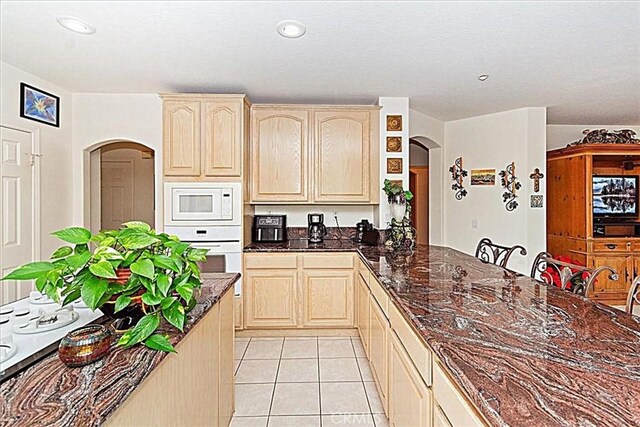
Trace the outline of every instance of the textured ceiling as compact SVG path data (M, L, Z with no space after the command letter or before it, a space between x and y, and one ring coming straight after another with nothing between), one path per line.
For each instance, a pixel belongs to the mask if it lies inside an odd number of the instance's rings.
M165 91L247 92L253 102L374 103L379 96L409 96L412 108L444 121L528 106L549 106L549 124L640 124L640 2L626 2L368 2L1 2L1 59L75 92L151 93ZM72 15L88 21L98 29L95 35L83 36L64 30L54 19L60 15ZM288 40L277 36L274 26L283 19L296 19L307 25L307 33L302 39ZM490 74L486 82L477 81L478 74Z

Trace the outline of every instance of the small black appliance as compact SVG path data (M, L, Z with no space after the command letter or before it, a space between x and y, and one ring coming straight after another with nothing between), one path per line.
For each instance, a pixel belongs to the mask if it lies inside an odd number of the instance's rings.
M283 242L287 240L287 215L255 215L253 219L252 232L252 241L257 243L266 242Z
M327 233L326 227L324 224L324 215L320 213L309 213L308 216L308 235L310 243L322 243L323 239Z
M370 222L366 219L362 219L361 222L356 223L356 234L354 240L359 243L363 241L363 236L365 231L372 231L373 229L373 224L369 223Z

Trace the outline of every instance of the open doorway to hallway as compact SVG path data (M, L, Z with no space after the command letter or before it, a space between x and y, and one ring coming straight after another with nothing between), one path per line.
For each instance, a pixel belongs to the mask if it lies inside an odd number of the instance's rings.
M155 227L155 186L154 168L155 154L153 150L141 144L127 141L115 141L103 145L90 152L90 219L91 231L95 232L105 229L118 229L122 223L133 220L145 222Z
M410 139L409 154L409 189L413 193L414 197L411 202L411 220L416 230L416 240L418 244L429 244L429 151L425 146L415 139Z

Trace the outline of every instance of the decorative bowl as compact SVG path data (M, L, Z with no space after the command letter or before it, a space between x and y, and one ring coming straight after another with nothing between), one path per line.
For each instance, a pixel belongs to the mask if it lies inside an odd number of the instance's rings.
M110 351L113 338L112 334L106 326L93 324L75 330L68 333L60 342L58 352L60 360L66 365L70 367L77 367L86 365L94 362L105 356Z

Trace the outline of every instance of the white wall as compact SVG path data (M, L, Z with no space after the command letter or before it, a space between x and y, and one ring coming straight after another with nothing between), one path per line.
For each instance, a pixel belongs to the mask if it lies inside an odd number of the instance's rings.
M39 131L41 157L40 162L41 183L40 198L41 217L40 224L40 253L35 255L38 259L49 256L60 245L60 241L49 234L54 231L72 225L72 194L71 190L72 174L72 117L74 105L71 92L4 62L0 62L1 85L0 96L0 124L30 132ZM60 127L55 127L20 118L20 85L21 81L60 97Z
M255 205L255 214L287 214L287 227L307 227L308 224L307 213L320 213L324 214L324 222L327 227L335 227L334 212L337 212L338 220L340 227L353 227L364 218L373 223L374 215L373 213L374 207L370 205L367 206L353 205Z
M74 130L73 138L73 219L75 224L89 224L89 219L85 210L84 201L87 195L83 186L86 150L105 141L120 140L136 142L151 148L155 151L155 164L156 228L162 229L163 220L162 175L162 101L157 94L112 94L78 93L73 95L75 109L73 117Z
M409 148L409 162L410 166L429 166L429 154L428 150L421 147L415 144L410 143Z
M547 125L547 150L551 150L565 147L570 143L580 140L585 136L581 132L586 129L592 130L599 129L608 129L609 131L625 129L629 129L633 130L637 133L636 138L640 138L640 126L638 125L630 126L632 125Z
M536 254L546 248L546 209L530 207L530 196L533 192L533 181L528 177L536 167L546 174L546 108L524 108L515 110L454 121L445 123L445 157L446 173L444 205L445 209L445 245L473 254L478 241L485 236L491 238L494 242L509 246L519 244L524 246L530 254L525 258L515 254L508 266L519 272L528 273ZM463 168L471 173L471 169L482 168L496 168L496 174L512 161L516 162L516 175L522 184L517 200L520 205L512 212L507 211L502 200L503 189L498 175L495 186L470 186L470 175L463 180L469 194L460 201L456 200L450 187L451 179L448 168L458 156L463 156ZM546 198L544 181L541 182L541 193ZM478 222L478 228L471 228L474 220Z

